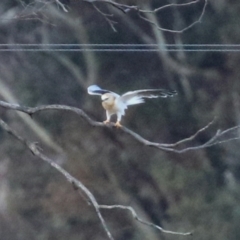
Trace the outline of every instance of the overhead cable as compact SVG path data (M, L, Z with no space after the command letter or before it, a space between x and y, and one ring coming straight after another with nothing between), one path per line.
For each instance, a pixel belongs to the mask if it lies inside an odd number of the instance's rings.
M75 44L63 43L65 44L59 43L45 43L47 44L39 43L30 44L22 43L6 43L4 44L0 44L0 52L13 52L17 51L40 52L60 52L58 51L65 52L103 52L159 52L157 51L177 52L181 51L188 52L240 52L240 44Z

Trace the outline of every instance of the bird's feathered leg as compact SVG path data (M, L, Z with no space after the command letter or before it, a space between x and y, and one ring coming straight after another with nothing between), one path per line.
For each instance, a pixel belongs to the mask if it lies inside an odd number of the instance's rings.
M104 121L102 122L105 124L110 123L110 118L111 116L108 111L106 111L106 115L107 119Z
M121 121L122 113L117 113L117 122L115 123L115 127L119 128L122 127L122 126L120 122Z

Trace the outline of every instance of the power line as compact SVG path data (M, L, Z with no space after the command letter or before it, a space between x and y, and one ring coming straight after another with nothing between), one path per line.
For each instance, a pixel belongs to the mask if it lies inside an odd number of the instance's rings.
M50 43L45 44L43 43L28 44L20 43L7 43L5 44L0 44L0 52L13 52L17 51L40 52L60 51L63 52L157 52L159 51L176 52L182 51L187 52L240 52L240 44L72 44Z
M27 43L5 43L1 44L0 42L0 46L80 46L78 47L84 46L95 47L93 46L113 47L117 46L118 47L124 47L128 46L135 47L140 47L163 46L169 46L178 47L182 46L189 47L240 47L240 44L130 44L100 44L96 43L90 44L79 44L59 43L33 43L35 44Z
M168 49L164 50L154 49L23 49L19 48L17 49L0 49L0 52L156 52L161 51L174 52L178 52L182 51L187 52L240 52L240 49Z

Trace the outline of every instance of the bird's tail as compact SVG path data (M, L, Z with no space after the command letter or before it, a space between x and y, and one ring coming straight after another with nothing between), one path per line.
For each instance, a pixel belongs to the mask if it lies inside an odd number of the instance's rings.
M134 96L136 97L130 98L130 99L126 101L126 105L131 105L140 104L145 102L143 98L138 96Z

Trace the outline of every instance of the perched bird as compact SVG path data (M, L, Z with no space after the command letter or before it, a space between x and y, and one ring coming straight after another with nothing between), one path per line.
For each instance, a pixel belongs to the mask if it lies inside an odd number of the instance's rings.
M112 115L116 114L117 116L117 121L115 125L117 127L121 127L120 121L121 121L122 116L124 116L125 112L129 105L133 105L137 104L144 103L144 98L154 98L163 97L161 98L171 97L178 93L176 91L172 91L161 89L148 89L132 91L126 93L122 95L121 96L115 93L108 90L102 89L98 86L96 85L92 85L88 87L88 93L91 95L101 95L102 103L103 108L106 110L106 115L107 119L103 122L106 124L110 122L110 119Z

